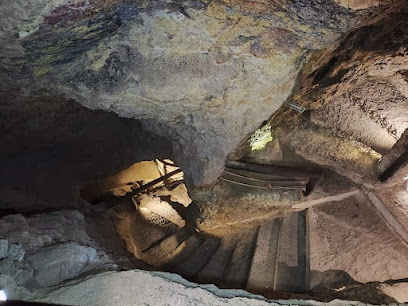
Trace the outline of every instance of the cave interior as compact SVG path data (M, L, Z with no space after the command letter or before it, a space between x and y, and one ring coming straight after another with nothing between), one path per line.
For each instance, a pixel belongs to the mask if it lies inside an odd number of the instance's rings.
M67 305L226 305L265 305L284 300L291 305L343 305L408 303L408 2L404 0L230 0L133 0L17 0L0 2L0 212L0 305L14 302Z

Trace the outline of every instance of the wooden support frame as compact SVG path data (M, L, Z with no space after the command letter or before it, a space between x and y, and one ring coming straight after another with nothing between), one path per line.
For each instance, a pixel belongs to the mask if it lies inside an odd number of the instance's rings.
M246 162L240 161L227 161L226 166L232 168L245 170L260 173L273 175L285 177L300 178L320 178L322 172L318 171L311 171L295 168L283 166L271 165L266 165Z
M241 161L227 161L226 166L227 166L221 179L235 184L257 188L266 189L297 189L301 190L304 196L308 196L316 186L321 176L321 171L311 171L295 168L282 166L257 164Z
M408 163L408 149L406 149L405 152L392 163L379 177L379 181L384 183L385 182L390 178L401 168L407 163Z
M148 183L141 186L126 194L126 195L122 198L131 200L133 204L133 197L142 192L151 188L160 183L164 182L171 177L183 171L181 169L177 169ZM113 199L118 198L110 193L105 193L105 194L101 196L95 204L99 203L103 201L108 201Z

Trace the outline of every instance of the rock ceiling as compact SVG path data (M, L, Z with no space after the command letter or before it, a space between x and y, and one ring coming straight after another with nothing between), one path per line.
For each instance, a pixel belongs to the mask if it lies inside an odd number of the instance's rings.
M97 0L0 0L0 208L3 254L3 270L17 277L6 280L20 285L51 286L85 271L115 262L128 269L128 252L122 254L111 217L99 213L107 203L91 207L83 189L142 161L171 158L183 170L194 208L194 223L200 216L201 228L241 223L289 208L298 200L323 201L332 195L358 188L358 197L310 210L312 269L345 271L362 282L406 277L406 247L384 222L408 232L407 154L408 125L408 2L404 0ZM300 166L305 172L318 173L319 183L310 196L294 188L293 200L288 192L271 192L273 185L262 185L271 200L240 188L223 188L221 177L227 159L283 166ZM69 273L59 273L60 263L49 270L46 263L56 258L66 262ZM263 150L251 151L248 139L261 139ZM378 176L394 166L397 160L400 166L383 181ZM30 227L38 246L24 242ZM128 189L138 183L136 178L122 178ZM106 244L100 247L92 242L86 230ZM394 219L381 220L379 205ZM288 102L305 111L301 114L286 106ZM60 211L41 216L34 213L55 209ZM26 251L30 270L21 262ZM377 211L372 210L372 196L377 200ZM111 251L116 256L112 262L105 257ZM229 171L230 178L246 172ZM77 257L84 258L85 265L78 265Z
M406 17L406 1L291 1L287 0L261 1L95 1L41 0L35 1L19 0L0 4L0 22L1 36L0 57L1 105L12 113L30 103L25 97L36 93L41 101L41 92L90 108L111 111L122 117L138 119L145 131L167 138L171 144L175 159L183 168L190 186L200 187L211 186L221 173L227 156L289 99L312 110L320 108L311 115L311 122L320 125L323 133L335 126L335 133L361 142L381 153L387 150L408 125L406 102ZM353 119L341 120L351 108L358 115L369 117L371 126L379 125L383 128L378 136L364 132ZM294 113L284 111L279 122L293 120ZM326 165L330 162L312 158L316 162ZM57 102L53 102L54 111L58 112ZM22 103L13 103L15 95ZM48 110L47 102L40 102Z

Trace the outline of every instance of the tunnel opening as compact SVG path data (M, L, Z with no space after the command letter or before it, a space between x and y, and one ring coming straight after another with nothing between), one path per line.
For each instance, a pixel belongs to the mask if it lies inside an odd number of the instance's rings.
M98 209L115 211L115 229L125 242L127 248L135 257L144 261L154 267L168 269L163 267L165 262L169 267L169 257L173 256L172 263L182 252L183 248L182 244L185 239L197 232L196 224L199 214L197 208L189 197L187 188L184 182L184 173L171 159L157 159L136 163L114 175L87 183L80 191L81 197L89 202ZM168 254L177 249L173 255Z
M174 164L173 160L167 159L159 160L143 161L136 163L114 175L104 178L92 181L81 188L80 193L81 197L94 205L99 203L105 200L112 199L116 197L139 197L143 195L150 195L157 190L162 189L170 190L182 184L183 191L183 195L186 199L182 200L188 205L191 201L188 196L186 188L184 184L184 174L180 168Z

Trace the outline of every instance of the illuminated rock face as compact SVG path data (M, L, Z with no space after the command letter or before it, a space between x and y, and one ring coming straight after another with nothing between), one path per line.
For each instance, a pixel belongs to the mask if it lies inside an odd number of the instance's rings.
M352 30L376 19L381 14L386 15L403 1L297 1L291 0L257 1L134 1L130 3L122 0L96 1L41 0L35 1L20 0L1 3L0 18L1 39L4 43L0 47L0 79L5 102L9 100L10 91L29 95L33 90L44 89L53 94L63 95L89 108L111 111L123 117L141 120L144 131L167 137L175 154L175 160L185 171L189 187L210 187L219 177L227 155L236 148L298 90L299 72L325 64L314 57L316 50L334 49L344 36Z
M189 184L195 186L211 185L217 178L229 153L265 120L279 108L291 94L299 71L311 52L331 45L342 35L364 19L364 15L347 9L331 1L219 1L136 1L129 3L122 1L26 1L20 0L2 4L0 26L3 30L2 37L8 45L0 47L0 54L6 58L0 65L2 80L12 88L19 79L19 88L30 90L39 86L73 99L86 107L111 111L123 117L142 119L145 130L168 137L173 143L177 161L185 171Z
M380 1L376 0L335 0L336 2L345 7L348 8L356 10L365 9L375 6L378 6L380 3Z

